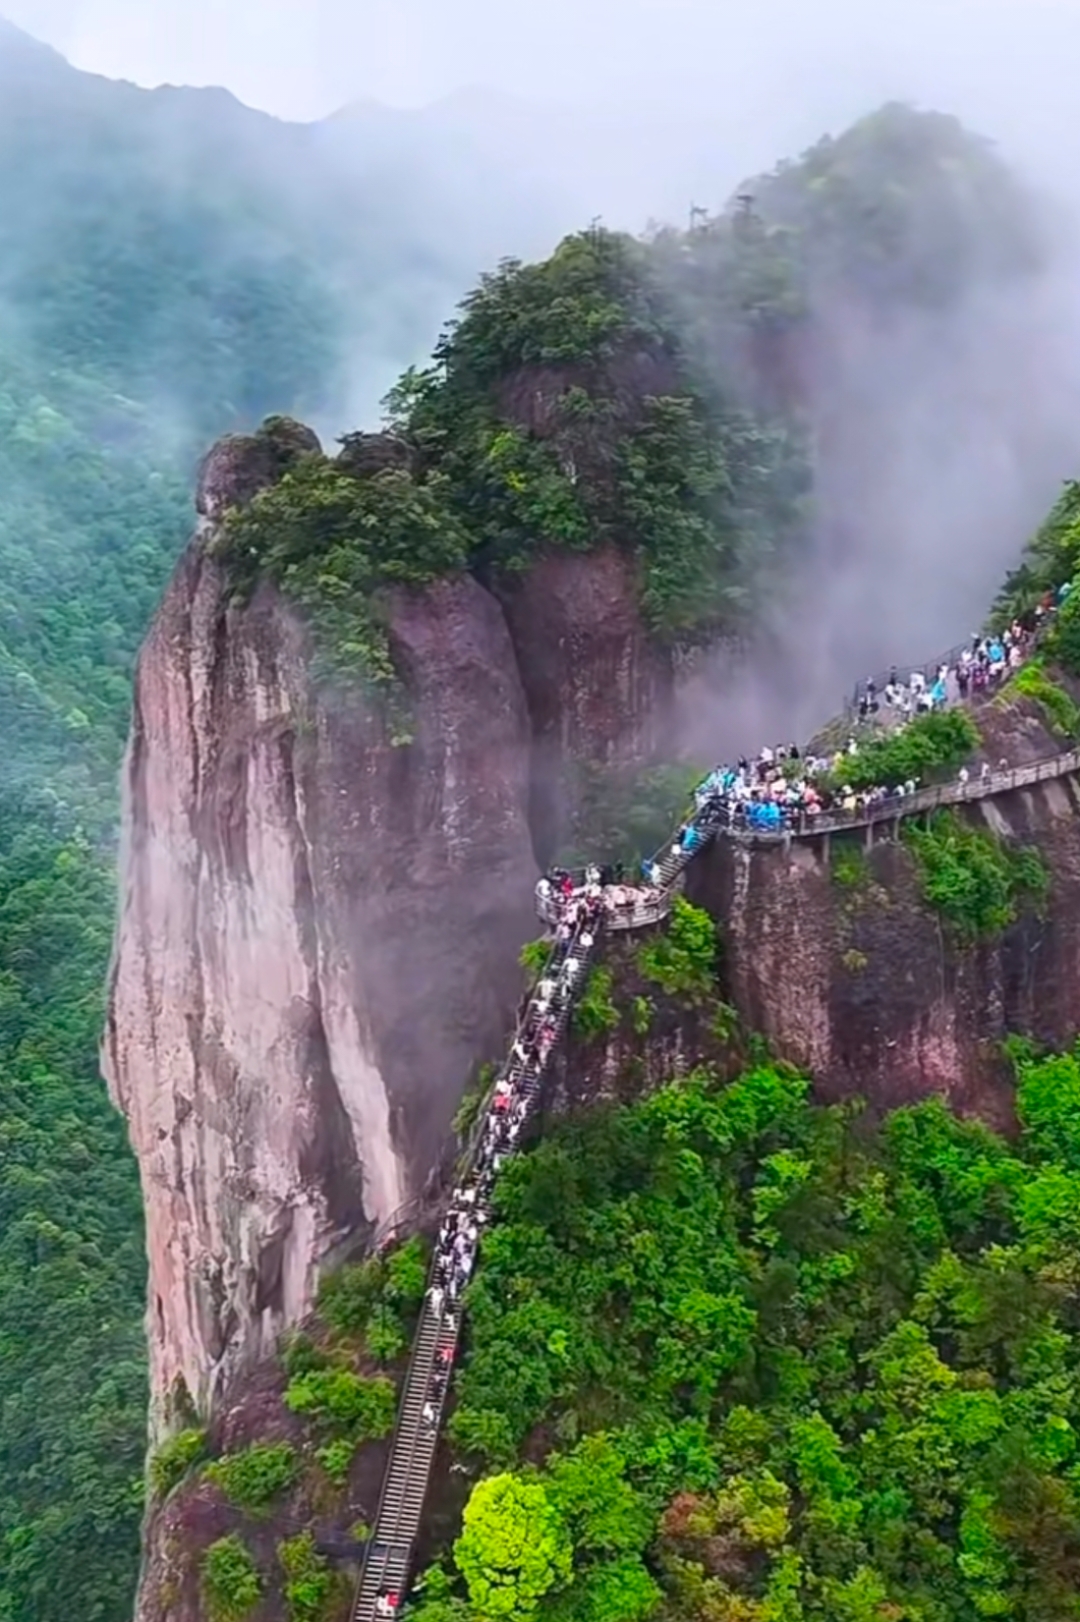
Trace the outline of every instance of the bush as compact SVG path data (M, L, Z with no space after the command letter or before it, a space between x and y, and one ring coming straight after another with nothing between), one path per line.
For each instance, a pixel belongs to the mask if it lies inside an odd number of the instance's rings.
M192 1428L181 1431L164 1442L155 1452L150 1462L150 1477L153 1492L164 1499L187 1474L192 1467L203 1460L206 1455L206 1430L199 1428Z
M280 1359L285 1373L290 1377L328 1366L328 1358L319 1346L307 1335L301 1331L296 1331L285 1339L280 1352Z
M707 999L715 989L718 945L716 926L708 913L686 901L683 896L676 896L666 929L648 941L639 949L637 959L639 971L644 978L658 984L666 994L681 997L695 1005Z
M409 1342L399 1316L391 1307L380 1304L373 1309L364 1332L364 1343L372 1358L380 1364L388 1364L398 1358Z
M310 1532L303 1532L278 1544L277 1553L284 1575L284 1595L290 1622L325 1622L336 1599L343 1594L343 1577L331 1569L325 1557L318 1552Z
M1080 585L1075 585L1061 605L1050 637L1050 645L1053 655L1061 666L1072 675L1080 675Z
M319 1316L336 1334L349 1338L357 1338L363 1334L372 1310L380 1295L384 1281L384 1271L381 1258L372 1256L360 1263L343 1265L320 1281L317 1300Z
M519 955L519 964L532 981L538 980L551 954L551 942L546 936L522 945Z
M404 1312L412 1312L419 1308L425 1292L427 1271L427 1250L422 1235L414 1235L392 1251L385 1260L385 1280L383 1291L384 1300Z
M339 1438L316 1450L315 1458L330 1480L339 1487L346 1484L357 1445L352 1439Z
M262 1592L262 1584L252 1556L240 1538L234 1534L216 1541L207 1548L201 1564L201 1580L209 1622L244 1622L258 1603Z
M906 825L901 836L915 858L925 899L945 916L961 939L968 942L996 934L1013 921L1022 900L1044 901L1050 878L1036 850L1009 848L989 833L970 827L949 810L936 811L923 825L913 822Z
M925 782L928 777L945 778L954 773L981 743L980 732L966 710L955 708L922 715L886 738L876 739L861 746L857 754L848 755L832 775L837 783L858 790L882 785L892 787L912 779Z
M572 1015L574 1033L586 1041L608 1033L618 1025L619 1015L611 997L613 978L611 970L601 965L591 970L581 994L575 1002Z
M470 1601L479 1616L510 1621L532 1615L545 1595L567 1584L572 1574L572 1545L565 1524L541 1483L505 1473L480 1482L474 1488L464 1512L462 1534L455 1544L455 1560L468 1585Z
M1073 740L1080 738L1080 709L1066 691L1048 675L1042 659L1032 659L1015 673L1002 696L1006 697L1010 694L1020 695L1038 703L1046 713L1053 727L1066 738Z
M329 1429L357 1442L385 1437L392 1431L396 1409L395 1389L390 1380L384 1377L367 1378L340 1368L311 1371L292 1380L285 1393L285 1404L292 1412L311 1417Z
M227 1455L207 1467L206 1475L219 1486L231 1503L254 1514L262 1514L277 1496L293 1484L298 1471L298 1463L294 1447L285 1441L277 1443L255 1444L242 1451Z
M463 568L468 550L468 539L447 498L446 481L438 475L416 480L407 470L392 467L367 478L356 478L330 459L312 455L304 458L275 485L258 493L248 505L230 513L215 546L239 593L248 593L260 577L268 577L309 616L327 669L338 675L360 675L378 688L396 681L387 628L376 602L378 587L393 584L419 585Z

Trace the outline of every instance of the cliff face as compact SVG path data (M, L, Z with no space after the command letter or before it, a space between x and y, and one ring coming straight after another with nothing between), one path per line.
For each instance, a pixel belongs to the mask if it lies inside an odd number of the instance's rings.
M611 545L591 554L549 551L524 577L500 591L527 694L533 730L531 809L538 856L545 865L573 830L579 784L574 767L589 764L617 766L647 761L656 755L670 711L672 684L671 664L655 649L642 621L634 562Z
M205 461L198 486L199 532L172 581L140 657L126 779L121 911L103 1064L139 1156L147 1204L155 1429L191 1408L205 1416L310 1308L319 1271L417 1194L438 1170L460 1093L477 1063L498 1053L520 988L516 948L537 929L530 902L537 852L546 860L577 764L641 759L654 744L663 695L663 662L652 653L637 604L634 566L618 551L545 555L499 600L467 573L381 593L391 650L410 712L411 743L394 743L389 723L356 687L315 680L311 635L268 581L237 603L212 545L228 508L246 503L319 442L299 425L278 420L255 436L223 440ZM352 436L341 461L358 478L401 463L402 447L387 437Z
M750 1028L766 1034L779 1056L809 1071L822 1098L865 1097L879 1110L934 1095L944 1096L954 1108L1007 1128L1012 1122L1011 1070L1000 1045L1008 1035L1027 1035L1050 1048L1065 1048L1075 1037L1080 1006L1080 787L1067 777L970 804L961 815L1008 842L1037 849L1051 878L1045 905L1020 911L1014 923L995 936L972 944L961 943L922 893L914 858L903 843L884 837L867 848L862 831L843 837L863 853L863 874L854 882L838 879L823 841L793 842L790 849L719 842L691 869L689 895L722 921L725 992ZM1018 766L1064 747L1048 732L1029 705L989 703L978 714L986 759Z
M159 1420L170 1395L183 1391L203 1413L237 1370L270 1349L280 1331L308 1311L320 1262L341 1243L354 1243L422 1186L433 1168L469 1070L498 1044L517 989L516 946L533 928L529 906L534 867L527 821L528 718L505 625L496 603L467 576L389 599L393 643L417 717L414 743L393 749L377 716L355 696L315 690L305 634L273 589L263 587L246 608L231 607L222 571L205 555L206 534L232 493L251 493L251 461L235 443L207 463L200 498L204 530L178 569L140 657L127 771L121 911L103 1061L114 1096L126 1114L142 1170L148 1221L153 1388Z

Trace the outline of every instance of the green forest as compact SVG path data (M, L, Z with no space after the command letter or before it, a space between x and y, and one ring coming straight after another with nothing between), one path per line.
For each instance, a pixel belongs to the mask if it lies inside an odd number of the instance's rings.
M751 1069L727 1087L703 1070L641 1102L561 1125L502 1173L496 1214L468 1300L469 1343L450 1429L455 1448L484 1469L447 1562L428 1571L413 1622L563 1618L579 1622L691 1622L963 1622L975 1616L1054 1622L1076 1619L1080 1576L1080 1322L1076 1304L1080 1153L1080 1055L1018 1060L1019 1136L1011 1142L930 1102L873 1121L860 1106L816 1107L803 1077L776 1064Z
M393 188L312 176L307 145L224 96L112 86L0 38L0 825L0 1622L127 1622L137 1567L146 1390L141 1212L136 1168L96 1070L113 905L118 781L136 647L191 525L194 466L210 438L279 410L333 418L342 405L344 334L393 328L407 360L424 300L456 279L464 249L433 245L394 217ZM795 1603L857 1618L881 1585L915 1606L902 1505L931 1561L963 1533L978 1613L1047 1616L1070 1553L1067 1452L1003 1465L1022 1409L1068 1432L1068 1398L1041 1395L1068 1387L1070 1328L1051 1265L1045 1290L1022 1214L1037 1177L1067 1179L1034 1126L1019 1149L927 1113L873 1135L807 1104L799 1081L762 1072L721 1096L705 1081L630 1113L571 1128L514 1171L501 1192L508 1224L484 1267L456 1434L505 1477L498 1503L542 1502L553 1545L534 1597L549 1613L630 1622L658 1597L689 1615L796 1617ZM424 373L409 372L389 404L426 459L418 485L371 496L381 549L356 549L355 491L328 539L360 602L394 565L408 573L438 517L434 567L519 565L538 527L568 546L629 516L649 562L648 604L657 628L681 636L738 619L799 529L806 483L797 421L777 404L747 344L807 320L819 275L863 227L885 163L903 169L875 264L912 267L901 297L927 297L913 210L955 235L958 197L988 224L977 265L1013 276L1026 262L1001 246L1031 236L1001 172L981 155L969 185L966 146L951 121L920 148L911 115L894 113L814 152L812 220L800 216L797 170L766 179L753 220L723 215L694 237L572 239L542 267L504 266L483 281ZM628 319L634 336L674 344L688 364L687 386L654 402L624 448L613 479L582 498L544 445L494 420L491 368L595 357ZM869 1413L855 1397L892 1379L880 1313L923 1326L912 1398L880 1396L886 1437L923 1425L940 1460L874 1497ZM457 1574L430 1575L425 1607L485 1606L484 1500L469 1514ZM1007 1348L955 1324L953 1258L988 1290L1000 1275ZM1030 1572L1029 1522L1059 1540L1042 1576ZM821 1421L794 1453L784 1425L811 1425L810 1375L820 1382ZM657 1134L673 1148L647 1185L629 1187ZM586 424L611 409L612 391L562 402ZM717 1610L717 1582L772 1610ZM649 270L620 303L607 295L630 261ZM536 1202L564 1187L560 1224L548 1230ZM287 1555L298 1594L312 1557L300 1539ZM706 1272L674 1309L671 1294L700 1257ZM585 1236L623 1269L601 1282ZM603 1407L605 1371L624 1394L617 1410ZM834 1225L850 1216L861 1238L841 1244ZM994 1469L1014 1497L985 1497ZM527 1609L524 1578L501 1611ZM271 566L289 539L270 524ZM971 1389L986 1397L970 1418L959 1397ZM928 1405L956 1391L949 1421ZM913 1210L923 1226L891 1248ZM952 1375L917 1374L936 1357Z

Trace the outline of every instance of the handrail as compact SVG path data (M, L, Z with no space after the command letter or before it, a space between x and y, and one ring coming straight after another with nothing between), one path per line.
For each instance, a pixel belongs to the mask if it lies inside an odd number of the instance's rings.
M436 1363L444 1352L452 1369L460 1335L462 1311L457 1301L444 1302L440 1253L435 1249L403 1385L376 1514L362 1560L352 1608L353 1622L375 1622L386 1602L383 1594L391 1582L400 1599L406 1585L450 1380L432 1381ZM549 1057L563 1036L604 923L602 915L593 922L580 918L567 941L553 941L542 977L556 979L568 961L573 960L577 973L568 980L555 1008L534 989L521 1016L511 1051L489 1090L461 1158L458 1189L472 1189L474 1216L483 1223L489 1212L489 1188L479 1171L482 1143L493 1116L494 1095L500 1080L510 1081L522 1106L522 1125L535 1107ZM553 1038L544 1055L531 1043L539 1024L549 1017L554 1023ZM411 1201L389 1216L382 1228L395 1229Z
M750 827L721 826L718 831L741 842L776 844L900 819L953 804L968 803L1080 771L1080 748L1040 759L1027 765L996 772L964 782L958 780L906 794L892 794L850 812L840 811L809 816L802 812L796 821L786 828L767 830Z
M688 864L722 834L741 842L775 844L906 817L944 805L974 801L1080 770L1079 748L1017 767L904 794L894 792L850 812L823 813L811 818L801 811L794 825L768 830L736 827L732 804L713 801L687 819L696 837L685 841L685 827L646 865L653 887L632 887L632 901L619 903L603 889L604 904L590 922L579 916L567 940L554 939L543 971L520 1016L513 1046L479 1108L460 1157L458 1194L468 1200L479 1224L490 1214L491 1154L515 1153L515 1140L502 1150L498 1129L482 1160L480 1151L498 1113L493 1108L499 1082L509 1082L521 1107L521 1125L532 1115L551 1054L566 1030L601 930L624 931L653 926L669 914ZM454 1294L461 1280L453 1281L450 1304L444 1306L440 1252L436 1247L403 1385L376 1516L363 1558L352 1609L353 1622L372 1622L391 1615L405 1592L461 1329L462 1308ZM409 1223L425 1203L417 1196L392 1212L375 1231L374 1243L380 1246ZM537 908L546 923L558 926L564 913L558 897L537 887ZM556 999L540 1000L539 980L558 980L568 960L577 966ZM553 1020L551 1044L543 1051L534 1041L539 1028ZM445 1378L435 1379L436 1366L446 1357ZM386 1585L392 1581L397 1598L391 1604ZM587 874L579 874L575 888L587 886Z

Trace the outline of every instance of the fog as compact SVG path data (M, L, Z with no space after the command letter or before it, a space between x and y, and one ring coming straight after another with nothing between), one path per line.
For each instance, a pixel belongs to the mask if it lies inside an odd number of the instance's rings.
M892 98L951 112L991 139L1045 197L1053 245L1044 275L1008 292L982 287L946 323L918 317L864 344L857 366L840 379L821 473L827 520L799 586L799 614L779 619L772 651L749 683L699 698L698 732L722 748L756 744L761 727L787 735L814 726L855 678L897 659L928 657L972 631L1022 542L1080 459L1080 326L1075 219L1080 213L1080 181L1072 174L1072 102L1080 61L1080 0L758 0L548 0L544 7L513 8L498 0L64 0L7 0L7 16L88 70L139 84L220 85L277 119L322 121L308 133L321 172L378 177L381 263L368 278L378 292L347 334L348 387L338 419L318 422L324 434L372 420L378 398L404 364L422 359L460 294L502 254L538 255L591 218L638 231L652 218L684 223L692 203L718 210L737 183ZM361 247L370 223L355 221Z

